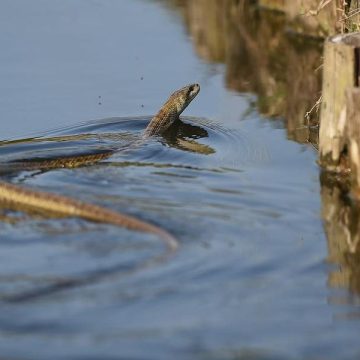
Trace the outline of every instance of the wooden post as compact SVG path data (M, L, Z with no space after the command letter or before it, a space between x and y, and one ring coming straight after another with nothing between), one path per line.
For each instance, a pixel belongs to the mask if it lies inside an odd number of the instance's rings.
M359 65L360 33L352 33L350 34L338 35L330 38L326 41L324 51L323 82L323 97L321 109L319 140L320 163L325 169L336 172L341 173L347 170L347 160L346 152L348 132L347 133L348 115L354 109L348 109L347 90L359 86Z
M349 88L346 95L347 101L347 145L349 157L349 163L351 171L352 191L355 196L360 199L360 87L354 88Z

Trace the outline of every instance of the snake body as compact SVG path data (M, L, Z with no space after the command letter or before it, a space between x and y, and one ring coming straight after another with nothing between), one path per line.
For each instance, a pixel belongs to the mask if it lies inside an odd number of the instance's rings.
M11 184L0 180L0 202L5 207L19 210L40 212L55 215L74 217L80 217L92 221L106 223L142 232L154 234L163 240L165 244L170 251L176 250L178 243L174 236L165 230L157 226L134 217L99 206L84 202L68 197L39 190L35 190ZM159 111L152 119L143 134L143 140L151 136L164 134L179 117L179 116L198 93L200 89L199 84L191 84L180 89L172 94ZM60 164L55 162L46 164L53 168L67 166L72 168L72 161L74 166L96 162L110 156L113 152L109 151L102 154L84 156L83 159L77 157L75 162L70 159L67 164L65 159Z
M145 130L144 135L145 138L150 136L163 134L167 130L173 125L175 121L179 119L179 116L189 104L193 100L200 90L200 86L197 84L193 84L184 87L179 90L175 91L169 98L161 108L158 113L154 116Z
M0 174L8 174L13 172L37 170L48 170L62 168L74 168L87 165L90 165L100 161L108 158L114 154L115 150L105 150L101 151L97 151L96 153L90 154L63 156L58 158L50 159L37 159L23 160L19 161L17 160L5 163L0 163Z

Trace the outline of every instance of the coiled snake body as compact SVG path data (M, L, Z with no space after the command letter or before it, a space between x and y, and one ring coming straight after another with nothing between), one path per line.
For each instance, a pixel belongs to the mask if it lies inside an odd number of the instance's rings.
M175 237L165 230L157 226L131 216L127 215L99 206L87 203L68 197L38 190L31 189L1 181L0 182L0 203L5 207L28 211L40 211L62 216L80 217L91 221L107 223L127 228L133 230L155 234L161 238L169 250L173 251L177 249L178 243ZM183 111L199 92L200 88L199 84L191 84L180 89L172 94L156 115L152 118L143 135L143 141L150 136L163 134L168 129L169 129ZM106 156L97 158L83 158L92 162L100 160Z

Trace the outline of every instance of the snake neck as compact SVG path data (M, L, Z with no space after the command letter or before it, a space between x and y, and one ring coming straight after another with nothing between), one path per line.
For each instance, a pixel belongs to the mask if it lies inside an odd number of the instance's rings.
M179 120L179 113L176 108L173 104L168 104L166 103L152 119L145 130L144 135L145 138L156 135L161 135L173 125L175 121Z
M197 84L192 84L184 87L179 90L175 91L169 98L161 108L158 113L154 116L145 130L144 134L144 138L155 135L160 135L167 131L179 118L180 115L190 103L196 96L200 90L200 86Z

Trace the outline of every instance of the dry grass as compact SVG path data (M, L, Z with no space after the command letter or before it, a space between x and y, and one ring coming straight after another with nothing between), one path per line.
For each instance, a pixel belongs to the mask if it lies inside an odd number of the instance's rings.
M321 0L318 6L315 10L310 10L305 14L308 16L314 16L318 15L321 10L323 9L333 1L335 0Z
M310 117L313 112L316 111L317 114L319 111L320 106L322 101L322 94L310 110L306 112L305 117L309 123L310 119Z

